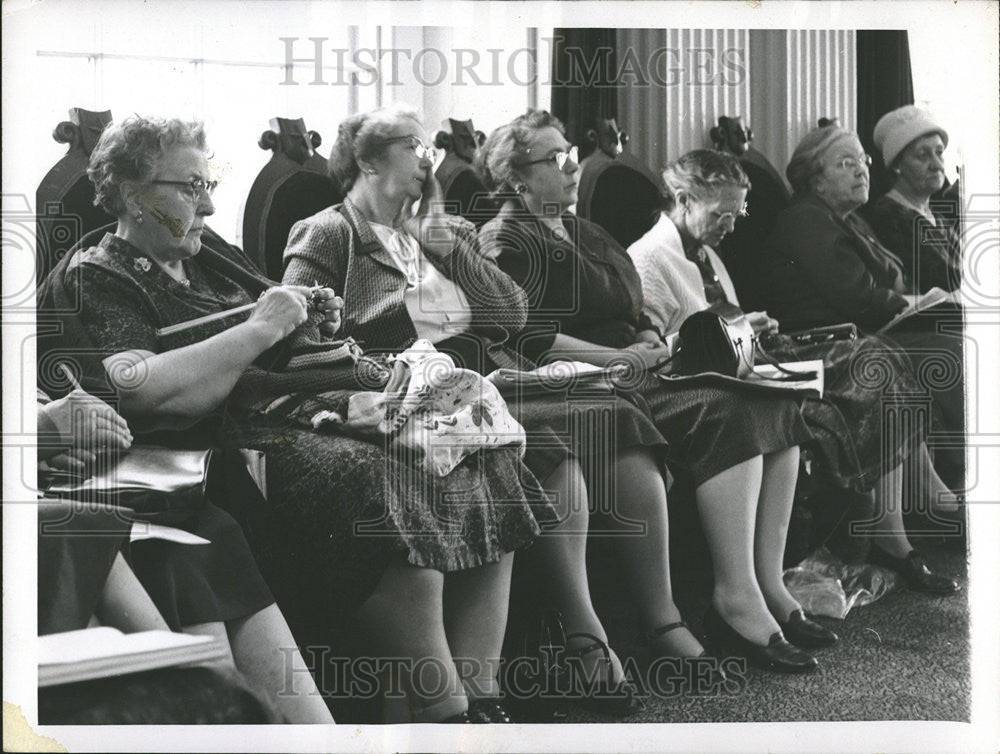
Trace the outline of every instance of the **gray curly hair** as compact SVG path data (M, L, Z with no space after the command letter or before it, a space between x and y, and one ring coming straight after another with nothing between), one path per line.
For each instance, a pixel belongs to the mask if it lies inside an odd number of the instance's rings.
M669 211L676 206L678 192L683 192L693 197L701 199L711 195L724 186L735 186L749 191L751 183L736 157L726 152L715 150L702 149L688 152L664 168L662 175L666 190L664 197L664 209Z
M526 159L529 155L529 146L532 135L538 130L549 127L555 128L565 137L565 128L560 120L545 110L530 109L523 115L519 116L509 123L499 127L492 132L476 155L476 167L485 184L491 191L493 195L515 193L514 187L518 182L515 171L519 161Z
M102 133L90 157L87 173L95 188L94 204L101 206L116 217L122 215L126 209L120 186L126 181L143 181L151 176L158 160L167 149L179 146L192 146L207 154L208 150L203 123L199 121L185 121L178 119L164 119L134 115L119 123L110 123Z

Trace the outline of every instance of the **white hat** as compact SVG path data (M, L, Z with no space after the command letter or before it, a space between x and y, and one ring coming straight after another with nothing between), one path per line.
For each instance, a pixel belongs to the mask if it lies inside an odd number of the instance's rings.
M905 105L882 116L874 128L873 141L882 153L886 167L889 167L906 146L916 139L932 133L939 133L946 147L948 143L948 134L936 121L931 114L912 105Z

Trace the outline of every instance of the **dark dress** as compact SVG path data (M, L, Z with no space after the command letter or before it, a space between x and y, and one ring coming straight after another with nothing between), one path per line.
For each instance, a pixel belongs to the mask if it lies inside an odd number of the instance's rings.
M932 204L935 225L917 211L898 202L890 195L883 195L874 205L870 214L871 224L881 243L897 255L903 266L906 287L910 293L924 293L934 286L949 291L959 289L961 282L961 251L957 217L947 215L942 205Z
M634 342L637 331L654 328L643 313L640 278L626 253L608 233L592 222L566 215L560 237L525 214L506 208L480 231L481 248L526 292L530 306L526 333L551 331L554 324L562 333L606 347L624 348ZM811 439L796 402L783 396L773 396L757 391L698 384L668 384L649 376L638 390L647 403L657 427L668 441L668 459L691 472L696 484L701 484L725 470L755 456L793 447Z
M366 349L398 351L410 345L418 336L404 303L406 281L364 217L348 199L341 205L327 209L293 226L285 254L286 271L283 280L286 284L311 284L315 280L330 286L344 297L343 322L339 335L350 335L365 344ZM662 455L664 439L640 409L621 396L605 395L597 401L579 396L555 398L541 395L507 400L511 413L525 428L527 439L525 462L537 478L545 481L570 454L587 466L604 465L617 453L636 446L650 447ZM506 341L523 326L526 313L524 294L492 264L485 263L476 249L477 239L472 225L457 218L448 218L446 230L456 239L455 249L445 261L428 254L429 261L464 291L473 315L470 329L436 344L437 349L450 354L459 364L485 375L499 367L532 369L535 365L509 348Z
M504 553L529 544L540 530L531 506L547 514L551 508L536 490L527 494L521 480L534 481L511 448L476 454L443 479L432 479L401 465L379 445L351 438L272 423L242 409L261 395L246 388L248 381L258 390L261 369L250 367L218 414L214 443L265 451L268 500L261 511L258 556L284 610L307 612L309 618L343 622L345 612L360 604L374 589L390 560L404 555L412 564L450 572L497 561ZM99 246L78 254L75 270L85 291L80 319L101 357L133 349L158 352L201 341L240 321L228 318L172 336L158 338L156 329L252 302L268 281L255 278L242 252L221 243L184 262L191 286L180 285L123 240L108 233ZM221 574L228 578L254 569L249 557L227 563Z

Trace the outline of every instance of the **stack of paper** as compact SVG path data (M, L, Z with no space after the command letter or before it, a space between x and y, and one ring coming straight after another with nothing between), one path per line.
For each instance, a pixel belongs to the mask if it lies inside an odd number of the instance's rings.
M97 627L39 637L39 687L43 687L139 672L164 667L210 662L226 658L229 651L221 639L210 636L195 635L159 630L125 634L111 627Z

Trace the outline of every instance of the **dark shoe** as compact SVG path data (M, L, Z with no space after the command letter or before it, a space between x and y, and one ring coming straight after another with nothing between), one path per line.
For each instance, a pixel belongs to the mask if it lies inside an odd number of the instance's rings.
M791 644L801 647L826 647L835 644L839 639L837 634L818 623L808 618L801 608L792 612L786 622L778 621L780 627L784 636Z
M660 627L644 634L642 640L651 653L657 653L654 644L656 639L668 633L682 628L690 630L685 621L678 621ZM717 662L708 679L713 688L726 680L726 675ZM706 661L714 659L709 657L708 653L703 649L699 655L692 657L676 657L683 662L688 660L697 661L704 659ZM660 654L661 657L668 656Z
M611 668L610 650L606 643L592 634L580 632L567 635L567 641L576 638L586 638L592 642L577 649L566 649L566 665L571 685L571 693L574 699L590 710L602 714L618 717L631 715L645 708L645 704L636 694L636 687L625 678L612 686L606 679L587 684L576 674L583 671L580 662L569 662L570 658L582 659L586 655L598 650L602 652L605 664Z
M467 724L472 722L467 711L460 712L461 713L451 716L440 721L441 723L452 724L458 723L459 724Z
M471 700L467 714L471 723L513 723L512 719L510 715L507 711L496 699L488 698Z
M711 641L725 651L731 651L746 658L752 664L763 669L788 673L805 673L814 671L818 666L816 658L786 641L780 630L771 636L767 646L757 645L744 637L722 619L714 608L710 607L705 617L704 623L706 634Z
M930 570L923 555L914 549L904 558L900 558L890 555L881 548L873 545L869 557L870 562L893 570L902 576L908 587L912 590L931 594L944 595L954 594L960 590L959 584L950 578L937 574Z

